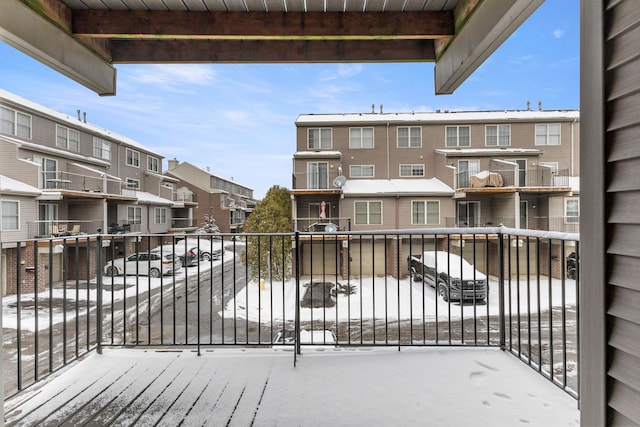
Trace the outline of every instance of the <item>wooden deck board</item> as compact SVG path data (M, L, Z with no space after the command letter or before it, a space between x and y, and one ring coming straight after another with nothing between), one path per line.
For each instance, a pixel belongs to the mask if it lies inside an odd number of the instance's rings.
M435 425L463 425L471 417L481 425L510 422L515 425L524 420L534 425L579 425L579 414L574 400L515 358L497 349L413 349L400 352L396 350L336 349L330 351L310 350L299 357L297 366L293 367L293 352L281 349L216 350L204 351L201 356L190 350L172 352L148 350L107 349L103 355L92 355L55 375L39 386L7 401L6 424L25 426L93 425L162 426L200 426L204 425L253 426L300 425L328 426L343 425L423 425L426 418ZM456 384L454 395L443 393L442 382ZM479 381L500 385L500 390L477 386ZM450 402L463 403L462 411L451 411ZM517 385L512 381L517 376Z

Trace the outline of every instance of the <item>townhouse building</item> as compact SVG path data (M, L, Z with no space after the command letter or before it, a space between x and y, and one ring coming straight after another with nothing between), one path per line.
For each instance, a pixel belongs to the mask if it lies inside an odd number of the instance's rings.
M577 110L555 111L536 110L455 112L443 111L424 113L383 113L379 112L344 114L303 114L296 119L296 151L293 156L293 181L292 188L294 229L301 231L363 231L449 227L463 228L504 224L509 227L577 232L579 224L579 114ZM351 254L333 257L344 262L335 268L345 272L346 259L353 260L355 250ZM394 242L395 250L403 250L410 242ZM374 273L383 273L386 260L382 259Z
M168 160L168 169L164 175L176 179L176 189L179 200L187 203L194 202L193 217L189 225L196 227L202 227L206 222L206 216L212 215L220 233L239 233L243 231L244 223L255 207L257 202L254 198L252 189L233 180L221 177L213 173L207 168L198 167L188 162L181 162L176 159Z
M98 233L122 236L117 248L105 251L105 256L130 252L145 245L159 244L163 238L155 236L148 240L140 240L136 236L142 233L162 234L174 231L188 231L188 228L172 227L171 219L175 215L184 215L191 207L173 199L177 180L162 174L163 156L133 140L87 122L86 114L78 110L76 117L58 112L0 89L0 196L2 207L1 240L3 244L3 266L16 266L16 257L21 256L20 264L25 266L22 291L28 291L33 283L45 284L44 276L55 281L63 280L65 262L89 263L88 269L67 269L86 272L92 278L101 267L95 264L95 254L86 253L82 245L60 244L51 245L43 239L37 252L42 259L21 259L32 255L34 251L19 250L13 242L27 239L91 235ZM17 272L4 269L3 283L16 284L15 276ZM6 293L14 293L16 289L2 289Z

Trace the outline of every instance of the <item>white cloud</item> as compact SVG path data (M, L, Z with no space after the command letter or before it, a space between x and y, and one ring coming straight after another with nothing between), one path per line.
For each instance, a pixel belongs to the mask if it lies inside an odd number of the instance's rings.
M556 29L553 33L554 37L559 39L560 38L564 35L564 30L558 29Z
M129 72L128 75L133 82L140 84L156 85L161 86L165 89L176 89L182 86L193 85L207 85L215 81L216 75L212 67L203 65L187 64L188 65L170 64L152 64L137 67Z
M324 81L342 79L347 79L357 75L361 73L363 68L361 64L338 64L337 68L329 70L324 70L320 78L320 80Z

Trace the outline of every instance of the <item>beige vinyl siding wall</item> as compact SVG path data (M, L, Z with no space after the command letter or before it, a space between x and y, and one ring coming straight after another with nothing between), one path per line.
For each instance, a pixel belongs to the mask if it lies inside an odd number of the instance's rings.
M607 335L605 339L606 351L605 355L606 377L599 379L605 383L607 400L606 416L609 425L640 425L640 318L640 192L640 145L637 140L640 133L640 35L640 9L635 1L611 1L605 2L604 21L608 24L604 27L606 51L603 67L607 84L604 88L605 134L602 143L606 143L606 168L604 175L606 180L605 243L607 265L605 269L606 284L605 289ZM589 193L592 189L586 187L583 197Z
M24 240L28 238L29 227L28 223L37 219L37 203L34 197L28 197L9 194L2 194L0 197L1 201L12 202L18 202L19 210L19 230L15 231L11 230L2 230L2 241Z

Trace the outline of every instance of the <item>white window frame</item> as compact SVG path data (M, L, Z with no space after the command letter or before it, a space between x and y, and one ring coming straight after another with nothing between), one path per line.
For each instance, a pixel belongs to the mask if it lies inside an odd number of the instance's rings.
M56 125L56 147L63 148L72 151L79 152L80 144L80 132L74 129L69 128L61 125ZM72 135L76 136L77 139L73 139Z
M546 168L550 169L553 174L557 173L559 169L559 162L539 162L539 165Z
M580 197L569 197L564 199L564 224L578 224L580 221ZM576 211L577 215L573 215L569 216L569 210L568 206L569 202L577 202L577 209ZM568 218L572 218L571 220Z
M127 206L127 220L128 224L141 224L142 222L142 208L139 206Z
M147 156L147 170L157 173L160 173L160 159L156 157L152 156Z
M485 125L485 146L500 147L507 146L511 146L511 124L493 124L491 125ZM489 140L489 128L495 128L495 142ZM506 137L507 139L506 143L501 142L502 137ZM506 130L506 135L502 132ZM493 135L490 136L493 138Z
M557 146L561 145L561 123L545 123L541 124L535 124L535 133L534 137L536 146ZM551 133L552 127L557 129L557 135ZM557 137L557 142L551 142L556 139Z
M373 127L361 127L355 128L349 128L349 149L371 149L375 148L375 135ZM366 140L364 135L365 130L371 132L370 142L368 142L368 136ZM354 135L357 131L360 135Z
M308 149L314 150L325 149L332 149L332 128L308 128L307 131L307 145ZM318 146L315 146L315 144L312 144L312 133L317 133L317 140L314 139L313 142L317 142ZM326 138L327 138L327 132L328 134L328 142Z
M126 164L133 167L140 167L140 152L137 151L129 148L126 148ZM128 154L131 153L131 156Z
M157 224L166 224L167 222L167 209L162 207L155 207L154 211L154 223Z
M405 126L397 128L397 148L422 148L422 127L418 126ZM400 133L401 130L407 130L407 135L401 138ZM417 135L413 135L413 131L417 133Z
M31 139L32 135L32 116L4 106L0 106L0 133L5 133L27 139ZM22 119L26 121L26 123L22 123ZM26 132L22 131L23 128Z
M307 162L307 189L329 189L329 162ZM325 179L324 182L320 182L322 177L320 171L320 165L326 165ZM317 167L315 173L311 170L313 166Z
M111 144L110 142L97 137L93 137L93 155L94 157L106 160L111 160Z
M0 231L20 231L20 200L0 200ZM16 215L5 215L4 207L6 205L15 205L16 209ZM8 219L12 219L15 218L15 228L6 228L5 223L8 222Z
M440 225L440 200L411 200L411 225ZM429 205L437 205L437 222L429 221ZM422 214L424 215L423 221L418 221L419 212L416 212L415 207L422 204L423 208Z
M399 164L399 177L425 177L425 164ZM406 173L407 169L409 173Z
M354 224L359 225L382 225L384 216L383 211L383 205L382 201L370 200L372 201L354 201ZM380 222L372 222L372 217L371 206L374 204L379 205L380 209ZM362 206L366 206L366 213L365 211L366 218L366 222L359 222L358 205Z
M349 174L350 178L371 178L375 177L375 165L350 165ZM365 172L370 170L370 174Z
M471 147L471 134L469 125L462 125L460 126L445 126L445 147ZM466 144L461 144L460 129L466 129L468 133L467 134L467 139ZM450 143L449 130L452 130L455 129L455 143Z
M140 188L140 180L135 179L131 178L126 178L126 188L130 189L134 189L139 190Z

